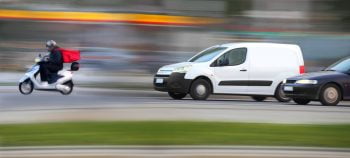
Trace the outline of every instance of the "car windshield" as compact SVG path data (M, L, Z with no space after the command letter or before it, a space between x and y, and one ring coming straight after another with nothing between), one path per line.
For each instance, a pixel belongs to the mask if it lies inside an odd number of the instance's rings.
M333 71L344 72L348 72L350 69L350 58L346 58L346 59L341 60L333 64L324 70L327 71Z
M212 47L214 48L210 48L195 56L191 59L190 58L189 62L205 62L209 61L216 56L228 48L226 47Z

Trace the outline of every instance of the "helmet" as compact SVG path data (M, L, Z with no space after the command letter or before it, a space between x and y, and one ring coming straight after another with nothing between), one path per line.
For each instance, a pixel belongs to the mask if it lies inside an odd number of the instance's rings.
M46 42L46 47L49 48L53 48L57 46L57 44L54 40L50 40Z

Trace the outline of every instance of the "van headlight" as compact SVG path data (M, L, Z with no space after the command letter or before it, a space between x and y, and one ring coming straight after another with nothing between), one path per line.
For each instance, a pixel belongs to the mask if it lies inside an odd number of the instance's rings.
M192 66L190 65L186 66L180 67L174 69L173 72L181 73L185 73L189 71L190 70Z
M282 83L285 84L287 83L287 79L284 79Z
M316 84L319 82L316 80L299 80L295 82L298 84Z

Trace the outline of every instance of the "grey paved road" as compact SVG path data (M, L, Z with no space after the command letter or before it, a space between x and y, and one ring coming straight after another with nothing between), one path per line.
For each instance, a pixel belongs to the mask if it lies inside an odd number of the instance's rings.
M306 106L296 105L292 102L288 103L280 103L272 99L262 102L254 102L248 97L214 96L206 101L195 101L188 98L181 100L173 100L163 93L152 91L128 90L114 90L81 88L77 88L73 94L69 96L64 96L58 93L52 92L39 92L35 91L32 95L25 96L20 94L15 87L0 87L0 123L50 122L59 121L105 120L189 120L212 121L228 121L251 122L288 123L350 123L350 102L341 102L339 106L332 107L322 106L318 102L314 102Z

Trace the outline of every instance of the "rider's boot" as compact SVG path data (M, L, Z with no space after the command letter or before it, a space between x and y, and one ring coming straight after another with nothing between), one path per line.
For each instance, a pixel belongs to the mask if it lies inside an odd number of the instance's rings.
M49 85L47 81L43 81L42 83L41 81L41 85L46 87L50 86Z

